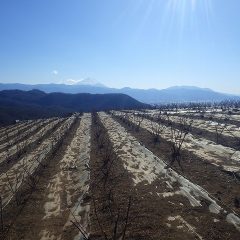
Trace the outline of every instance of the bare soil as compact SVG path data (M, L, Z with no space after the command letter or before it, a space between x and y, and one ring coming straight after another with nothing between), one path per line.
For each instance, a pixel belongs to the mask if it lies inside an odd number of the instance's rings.
M21 202L18 206L15 201L11 202L4 211L4 217L3 215L5 230L4 234L0 237L1 240L31 240L40 239L39 231L44 228L42 220L45 214L44 208L44 204L47 200L47 187L51 179L59 170L59 162L72 139L78 126L79 126L80 120L77 120L65 136L63 142L51 157L46 161L47 166L38 170L38 181L36 189L29 189L28 185L23 186L19 193L20 195ZM61 223L63 219L58 219L54 224L62 227ZM50 237L45 239L51 239Z
M117 201L125 202L126 207L126 200L124 201L124 194L126 199L126 186L133 195L132 205L129 217L129 224L126 239L209 239L238 239L239 233L232 224L223 223L226 217L224 213L216 215L208 212L208 203L204 204L202 201L202 207L185 207L189 205L188 199L180 195L176 195L169 199L158 195L158 193L166 191L166 187L162 179L158 178L150 184L147 182L140 182L135 185L133 181L134 177L132 173L128 171L127 172L122 179L117 181L117 183L122 182L121 184L116 186L117 194ZM108 205L106 195L108 191L101 186L97 185L95 189L92 189L92 197L97 198L98 204L97 210L99 218L104 230L110 235L110 228L109 230L110 223L103 223L105 219L108 219ZM94 235L92 235L93 239L102 239L101 229L93 209L92 210L92 224L95 224L95 228L92 231ZM118 171L122 169L124 171L123 159L118 158L116 168L113 172L113 176L110 181L113 182ZM93 155L100 156L92 163L91 168L96 169L101 168L101 163L104 159L101 155L97 155L97 149ZM222 223L210 221L210 219L215 217L219 219L223 219ZM193 223L198 226L198 232L195 232L195 229L190 226ZM97 174L91 177L92 180L97 178ZM109 142L107 146L112 145ZM187 222L183 220L187 218ZM99 165L94 165L98 162ZM198 218L200 214L201 219Z
M222 171L217 167L200 158L192 153L184 149L182 152L182 161L183 173L176 162L172 167L193 182L197 184L205 189L215 197L224 205L232 209L240 215L240 207L236 203L236 199L240 199L240 180L235 178L234 176ZM148 131L142 128L138 131L131 127L127 124L122 122L116 117L113 118L119 122L119 123L127 129L127 131L135 137L152 152L169 163L171 158L171 144L161 137L159 142L155 144L153 135Z
M196 115L189 113L189 117L187 114L183 115L191 119L198 119L202 120L205 119L207 121L212 121L222 123L224 124L229 123L237 126L240 127L240 121L239 121L232 119L231 118L231 114L223 113L227 117L223 118L214 117L214 113L212 116L208 116L205 114L204 113L199 115ZM178 113L174 114L170 114L172 115L174 115L178 116ZM234 115L236 114L235 112Z
M22 152L19 153L13 156L12 156L8 159L0 164L0 174L1 174L8 171L11 167L19 161L26 155L32 152L38 146L43 142L45 141L45 139L49 138L53 132L57 130L66 119L57 124L51 129L41 138L34 142L33 142L25 147Z
M209 131L204 129L202 129L192 126L190 129L190 133L193 135L200 137L204 137L206 139L217 143L227 147L233 148L237 150L240 150L240 139L239 139L236 137L227 136L220 133L217 139L217 134L214 132ZM177 129L181 129L182 128L181 124L171 121L172 125ZM225 124L226 124L229 122L225 120L219 121L216 119L217 122L221 122ZM167 127L168 122L162 119L164 125L165 124ZM191 115L190 119L194 119ZM238 125L240 124L239 122ZM224 134L224 131L223 132Z
M203 200L200 207L192 207L186 197L177 194L170 198L158 194L166 192L166 184L162 178L158 177L150 183L142 181L137 184L134 180L134 174L126 169L126 162L119 155L113 144L109 139L108 132L98 117L95 113L92 118L91 137L91 155L89 166L85 166L90 169L90 190L84 197L83 201L90 204L90 218L89 239L94 240L110 239L149 240L170 240L174 239L183 240L203 239L208 240L238 240L240 234L232 224L223 224L227 215L223 212L217 214L209 213L208 208L209 203ZM5 231L2 235L0 230L0 240L73 240L78 231L77 227L64 228L69 216L66 211L61 211L61 214L46 220L46 204L49 200L49 186L58 175L62 173L61 162L80 125L79 118L65 136L62 143L53 155L46 162L46 167L38 170L38 180L36 189L30 189L26 183L19 193L21 202L18 206L13 200L4 212L3 218ZM232 176L185 149L182 153L182 159L183 173L176 163L172 166L175 170L193 182L207 190L227 211L231 209L240 215L240 207L236 203L236 199L240 199L240 181ZM156 143L151 133L141 128L137 131L126 123L122 123L118 117L114 117L123 127L143 145L164 161L169 163L171 152L171 144L162 138ZM56 204L56 208L65 209L69 208L66 191L63 190ZM67 185L70 180L62 179L62 186ZM210 217L216 218L216 222L210 221ZM198 227L196 232L192 225ZM3 171L8 169L10 165L5 167ZM178 189L175 185L173 190ZM48 232L57 233L52 235ZM78 194L82 194L79 189Z

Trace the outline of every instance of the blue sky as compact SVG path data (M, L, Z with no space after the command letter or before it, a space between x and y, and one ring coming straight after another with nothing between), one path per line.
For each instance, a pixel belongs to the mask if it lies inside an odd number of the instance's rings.
M192 85L211 88L219 91L240 94L240 0L234 0L20 0L1 0L0 5L0 82L43 83L55 82L53 83L67 82L71 79L76 81L90 77L111 87L162 88L177 85Z

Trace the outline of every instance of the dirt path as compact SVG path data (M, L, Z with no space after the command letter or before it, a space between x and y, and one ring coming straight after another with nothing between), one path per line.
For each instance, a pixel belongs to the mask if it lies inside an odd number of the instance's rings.
M0 146L0 153L1 153L6 150L6 149L11 147L14 145L19 144L28 138L35 134L48 124L57 119L48 119L46 120L36 121L33 126L32 126L27 129L23 129L25 130L21 133L17 133L13 138L7 138Z
M150 239L146 235L145 230L149 228L144 223L144 219L141 218L142 214L141 208L138 207L142 199L138 197L134 187L133 175L126 170L123 165L123 161L119 158L114 151L114 147L110 140L107 132L100 120L97 114L94 113L93 116L91 148L91 157L90 166L91 172L90 183L91 217L91 231L90 240L109 239L121 239L125 233L126 239L136 240L143 239ZM128 210L129 208L129 214L127 214ZM146 211L145 216L148 214Z
M40 129L38 132L27 139L18 144L14 145L2 152L1 151L0 164L1 164L5 161L11 158L19 152L20 152L29 145L34 143L46 133L48 132L48 130L52 128L62 121L61 119L58 119L54 121L49 123L49 124Z
M187 149L190 152L201 158L202 158L211 163L226 171L231 172L238 174L240 173L240 151L237 151L234 149L220 145L208 140L201 137L197 137L189 133L186 138L186 140L183 145L183 149ZM170 142L172 141L170 127L165 127L160 136ZM151 132L152 132L152 125L151 121L147 119L143 119L143 121L140 126ZM131 114L128 114L130 121L134 123L134 121L131 117ZM118 112L115 112L116 115L122 115Z
M229 123L237 126L240 127L240 115L238 114L230 114L226 112L221 113L207 112L198 113L196 112L187 112L171 113L171 112L168 114L172 115L176 115L183 116L194 119L204 119L209 121L213 121L223 123ZM152 110L148 111L151 112L151 111Z
M155 110L148 110L146 111L128 111L128 113L133 114L139 114L150 120L157 121L158 118L160 118L163 125L168 126L171 124L177 129L181 129L184 122L188 123L192 122L190 130L190 133L196 137L203 138L210 141L223 146L232 148L236 150L240 150L240 122L237 124L232 123L230 120L219 119L215 119L199 118L189 114L185 113L176 113L172 115L171 114L167 115L162 112Z
M233 148L234 149L239 150L240 146L239 142L240 136L239 126L231 124L228 122L222 123L217 121L213 121L201 119L193 119L190 117L184 118L180 116L169 116L167 117L163 115L162 118L164 122L164 124L168 124L169 120L177 129L181 128L181 123L183 119L187 119L188 122L192 121L191 129L190 130L191 134L199 137L203 137L206 139L216 143L216 144L220 144L224 146ZM156 119L156 116L152 116L153 118L155 117Z
M238 205L238 199L240 199L240 182L233 175L221 170L218 166L210 163L206 160L197 156L185 149L182 153L181 163L184 171L183 172L184 175L193 182L201 186L217 198L223 205L231 207L235 211L240 215L240 205ZM128 123L121 121L118 117L114 117L128 132L138 139L139 141L156 155L161 158L167 163L169 163L171 159L171 143L165 139L160 137L159 142L155 143L154 136L149 131L141 127L137 132L134 127L128 125ZM182 173L182 171L176 162L172 167L176 169Z
M5 127L0 130L0 142L1 142L6 138L6 134L8 134L10 136L14 135L16 133L15 130L17 129L21 130L27 128L33 124L34 120L28 120L30 121L23 122L16 124L15 124L11 126Z
M85 164L89 163L90 153L90 136L91 118L89 114L84 114L82 119L77 121L74 126L67 134L63 141L61 148L57 150L56 154L42 173L43 174L38 184L38 189L34 192L21 213L18 217L11 231L11 239L22 239L26 240L39 239L43 240L46 239L80 239L80 234L70 221L78 221L88 229L89 204L83 200L86 193L87 194L89 186L89 172L86 168Z
M101 113L100 117L109 134L110 139L117 150L118 155L124 163L125 168L134 175L133 179L136 186L143 195L142 196L148 198L153 206L163 206L160 211L156 209L156 213L152 215L153 219L161 222L162 234L165 234L162 239L171 239L174 237L177 239L215 239L212 237L222 237L222 239L236 239L239 234L240 220L231 213L227 213L225 209L217 203L217 202L207 191L191 182L174 171L165 169L166 164L159 158L139 143L134 137L127 133L125 129L108 115ZM159 214L158 218L154 217L157 212ZM150 239L156 239L154 237Z
M58 119L55 125L54 121L48 124L54 123L51 125L46 126L39 131L35 137L38 136L34 141L25 146L26 145L19 145L23 147L24 148L20 148L15 154L11 155L5 159L6 160L1 163L0 164L0 175L6 172L14 166L14 164L15 164L20 161L24 158L29 154L30 154L39 146L45 141L49 138L50 138L53 133L59 128L61 127L61 125L68 119L61 119L59 122Z
M221 135L232 137L233 132L234 133L236 137L240 137L240 134L239 127L235 125L228 123L222 124L224 123L220 123L213 121L198 119L194 119L193 122L192 126L199 129L207 130L207 131L215 133L217 128L221 129L225 124L226 128L221 134L223 134ZM182 116L169 116L169 117L171 121L176 123L180 123L181 117Z
M16 194L23 183L29 179L31 175L35 172L38 167L44 160L52 152L54 148L59 142L69 128L70 128L74 121L75 117L70 117L67 121L62 124L48 139L38 146L34 151L27 155L15 164L6 172L0 175L0 189L2 200L3 207L5 207L12 199Z
M44 226L39 235L41 240L49 239L81 239L82 236L73 225L71 221L80 223L86 233L89 231L89 212L90 204L83 201L86 195L87 197L89 186L89 178L90 174L87 168L90 158L90 140L91 118L91 114L84 114L72 140L59 163L59 171L52 177L46 190L47 192L47 198L44 207L45 214L42 219Z

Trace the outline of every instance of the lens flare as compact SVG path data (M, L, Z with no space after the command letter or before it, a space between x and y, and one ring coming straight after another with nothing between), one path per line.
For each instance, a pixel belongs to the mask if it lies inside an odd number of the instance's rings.
M212 9L212 0L166 0L165 3L164 13L162 19L162 28L165 29L166 35L167 40L173 31L178 37L179 43L183 41L185 37L192 37L196 39L201 39L201 31L206 31L211 33L212 17L213 14ZM163 1L160 2L163 3Z
M213 12L212 1L214 0L129 0L126 5L125 10L118 19L117 22L120 24L126 19L130 16L136 24L133 30L133 38L137 39L141 37L150 29L154 29L156 36L167 42L169 38L174 35L174 36L179 37L179 40L182 41L184 36L189 37L189 33L197 38L201 38L201 31L206 31L211 32L211 25Z
M194 15L197 16L205 17L205 18L209 24L210 18L211 13L212 15L212 0L167 0L167 11L173 15L177 18L181 20L181 24L184 24L186 20L192 19Z

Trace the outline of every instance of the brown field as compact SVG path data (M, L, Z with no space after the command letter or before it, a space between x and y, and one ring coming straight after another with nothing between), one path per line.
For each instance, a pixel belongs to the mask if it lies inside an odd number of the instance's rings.
M157 109L140 111L118 111L76 114L68 118L54 118L23 122L0 129L0 240L84 240L88 239L119 240L129 239L136 240L157 240L161 239L194 240L240 239L240 115L213 109L203 112L193 110L163 111Z

